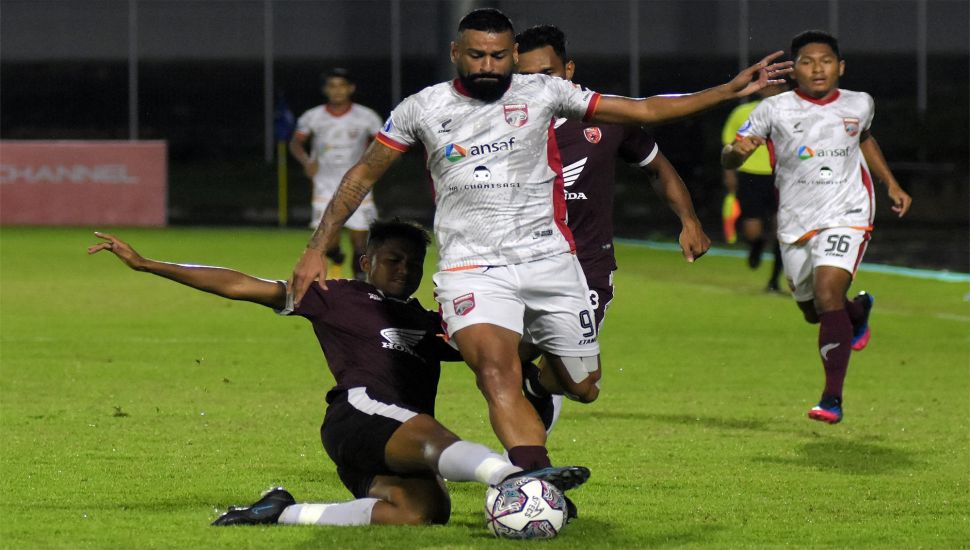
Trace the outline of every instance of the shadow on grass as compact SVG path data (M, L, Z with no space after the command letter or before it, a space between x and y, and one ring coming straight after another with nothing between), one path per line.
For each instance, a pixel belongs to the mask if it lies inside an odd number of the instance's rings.
M919 465L919 461L913 458L912 453L883 445L857 441L835 440L825 440L806 443L794 449L798 456L790 457L759 457L753 460L757 462L804 467L824 471L837 472L855 475L878 475L911 469Z
M633 420L656 421L668 424L675 424L689 426L701 426L707 428L738 430L768 431L768 423L760 420L707 417L695 415L653 414L622 412L594 411L587 415L597 419Z
M677 530L663 529L644 531L639 525L634 533L623 528L629 523L624 524L628 519L620 520L616 523L590 518L583 518L580 509L580 517L570 524L559 535L565 539L593 541L596 547L637 548L676 546L709 542L714 533L724 528L716 525L706 525L688 530ZM483 519L475 514L454 514L448 525L468 529L471 541L491 540L495 538L485 529Z

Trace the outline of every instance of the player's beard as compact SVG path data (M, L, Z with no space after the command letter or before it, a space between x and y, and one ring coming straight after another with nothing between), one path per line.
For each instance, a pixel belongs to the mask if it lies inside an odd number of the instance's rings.
M492 102L501 98L509 87L512 79L511 73L505 75L494 73L480 73L464 75L459 73L459 79L462 85L472 97L487 102Z

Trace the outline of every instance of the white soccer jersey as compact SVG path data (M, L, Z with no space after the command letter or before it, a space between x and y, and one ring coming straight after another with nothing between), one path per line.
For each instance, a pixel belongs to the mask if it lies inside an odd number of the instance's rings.
M357 162L381 126L381 120L375 111L362 105L354 103L348 111L336 116L330 113L324 105L313 108L302 114L297 122L296 133L305 136L312 136L311 158L318 162L319 167L314 179L315 186L330 189L330 193L334 193L345 172Z
M873 184L867 164L860 150L860 135L869 128L875 112L872 97L862 92L839 90L830 98L819 100L802 94L795 90L764 99L752 112L748 120L738 131L738 138L749 135L756 135L767 139L774 167L775 183L779 193L778 234L780 242L791 243L800 241L825 228L844 227L871 229L874 212Z
M572 236L565 223L566 212L560 161L552 126L555 117L582 118L592 114L600 94L579 88L564 80L543 75L514 75L510 87L499 100L489 103L469 97L458 80L429 87L407 98L392 112L377 139L386 146L403 151L421 141L426 148L427 168L433 180L436 207L435 230L440 250L439 269L444 270L473 266L518 264L573 250Z

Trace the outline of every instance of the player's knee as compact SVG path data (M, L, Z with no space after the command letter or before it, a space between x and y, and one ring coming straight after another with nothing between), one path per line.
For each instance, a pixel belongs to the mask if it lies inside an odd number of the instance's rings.
M826 312L839 310L844 308L844 299L841 297L836 295L832 296L816 297L815 310L818 312Z
M476 375L476 383L479 389L486 397L497 396L510 392L519 392L521 387L521 371L512 365L494 358L486 358L475 365L473 369Z
M571 400L582 403L591 403L597 399L599 394L599 384L586 379L583 383L575 385L567 389L564 395Z
M815 301L806 301L804 302L798 302L799 308L803 314L805 321L811 324L815 324L819 323L818 313L816 307Z
M439 491L416 491L412 488L406 489L401 486L390 491L387 502L393 506L392 519L391 523L399 525L413 525L446 524L450 515L450 501L446 495L442 495Z
M572 400L584 403L594 402L599 396L599 382L601 375L598 356L590 357L561 357L560 361L567 375L561 381L566 397Z

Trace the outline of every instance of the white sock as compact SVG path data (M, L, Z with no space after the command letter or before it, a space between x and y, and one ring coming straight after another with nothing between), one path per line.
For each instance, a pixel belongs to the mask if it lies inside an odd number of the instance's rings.
M495 485L511 474L523 470L483 445L466 441L458 441L445 449L440 456L438 464L439 474L446 479L452 481L477 481L490 485Z
M560 394L552 394L551 396L554 410L552 419L549 427L546 431L547 435L551 434L554 427L557 422L562 410L563 406L564 396Z
M372 511L379 499L371 498L364 498L357 500L339 503L326 504L320 503L307 503L291 505L285 508L278 520L279 524L320 525L370 525Z

